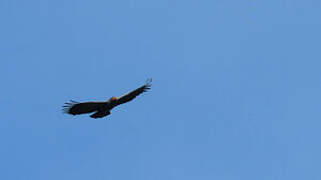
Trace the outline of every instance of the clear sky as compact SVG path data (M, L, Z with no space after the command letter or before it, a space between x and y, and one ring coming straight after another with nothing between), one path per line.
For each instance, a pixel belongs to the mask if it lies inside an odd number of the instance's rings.
M0 180L89 180L216 180L320 180L321 153L321 50L321 0L271 0L267 1L189 0L119 0L115 1L97 0L0 0L0 78L1 82L0 109ZM77 101L106 100L113 96L118 96L142 85L149 76L153 78L152 90L113 110L111 115L101 120L93 120L86 115L75 117L61 113L63 103L72 99Z

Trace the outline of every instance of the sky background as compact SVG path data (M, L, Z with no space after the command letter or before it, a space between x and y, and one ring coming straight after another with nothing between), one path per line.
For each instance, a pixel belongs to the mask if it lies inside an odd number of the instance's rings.
M0 103L0 179L9 180L88 180L196 180L303 180L320 180L321 153L321 50L321 0L272 0L266 1L192 0L120 0L116 1L96 0L89 1L81 0L0 0L0 80L1 84ZM151 91L113 110L111 115L100 120L93 120L86 115L74 116L61 113L61 106L70 99L78 101L106 100L113 96L119 96L142 85L148 77L154 78Z

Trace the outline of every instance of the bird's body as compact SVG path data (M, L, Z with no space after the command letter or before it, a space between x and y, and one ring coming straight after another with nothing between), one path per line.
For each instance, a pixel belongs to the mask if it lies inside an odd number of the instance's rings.
M111 110L115 107L119 105L130 101L140 94L150 89L151 85L151 79L149 79L146 84L122 96L118 98L116 97L111 97L108 101L96 102L86 102L80 103L75 101L71 101L67 103L63 106L63 111L66 113L73 115L83 114L88 113L94 113L89 117L96 118L101 118L109 115Z

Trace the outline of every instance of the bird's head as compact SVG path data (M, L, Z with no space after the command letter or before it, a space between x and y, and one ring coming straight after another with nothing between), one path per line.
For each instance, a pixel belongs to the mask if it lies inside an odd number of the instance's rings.
M117 97L114 96L110 98L110 101L113 102L117 100Z

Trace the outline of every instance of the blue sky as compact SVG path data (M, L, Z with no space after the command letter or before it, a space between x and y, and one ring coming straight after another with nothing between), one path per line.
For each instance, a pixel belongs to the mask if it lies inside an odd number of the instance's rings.
M320 179L321 123L321 51L321 0L226 1L222 0L165 0L161 1L135 0L106 1L100 0L87 1L39 0L1 0L0 5L0 76L1 84L0 159L0 179L13 180L53 180L88 179L107 180L176 180L180 179L225 180L285 180ZM79 101L106 100L112 96L118 96L142 85L148 77L153 77L153 86L151 91L140 96L136 99L113 110L111 115L101 120L92 120L86 115L75 117L60 113L62 104L71 99Z

